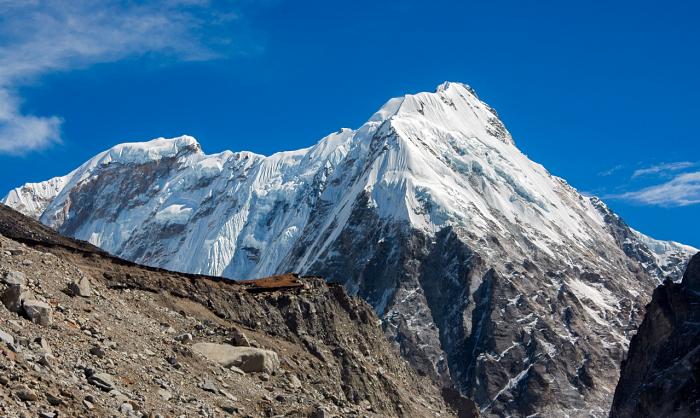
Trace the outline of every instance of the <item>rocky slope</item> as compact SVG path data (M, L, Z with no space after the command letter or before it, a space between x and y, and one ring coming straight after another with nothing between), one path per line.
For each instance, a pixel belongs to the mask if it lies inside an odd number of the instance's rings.
M637 334L633 337L626 360L622 364L621 376L616 391L610 416L614 418L621 417L653 416L658 417L695 417L700 415L700 253L692 257L681 283L666 282L655 290L652 300L646 309L646 314Z
M618 367L653 287L667 276L677 279L694 248L651 239L631 229L599 199L584 196L520 152L495 111L479 99L467 85L445 82L434 91L391 99L358 130L342 129L307 149L264 156L246 152L206 155L191 136L119 145L94 157L69 175L12 190L3 201L69 236L87 240L111 253L145 264L177 270L246 279L291 271L324 276L367 300L383 320L385 331L420 373L474 398L484 414L497 416L534 414L606 416L618 376Z
M301 278L289 275L242 283L202 276L186 275L136 265L113 257L88 244L67 239L0 204L0 370L0 416L250 416L328 417L333 416L456 416L444 403L440 389L425 378L417 377L384 337L377 317L367 303L347 295L343 288L316 278Z

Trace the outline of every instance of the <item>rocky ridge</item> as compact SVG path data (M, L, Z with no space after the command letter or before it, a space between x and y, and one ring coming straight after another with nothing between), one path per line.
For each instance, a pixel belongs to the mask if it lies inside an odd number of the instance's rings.
M349 295L338 285L328 285L321 279L284 275L246 283L143 267L111 256L86 243L67 239L6 207L0 205L0 294L5 295L17 286L21 291L19 306L0 306L0 416L152 416L290 416L294 417L369 416L455 416L455 412L445 404L440 389L425 378L417 377L383 336L379 321L369 305ZM32 299L46 307L47 321L37 320L32 312Z
M648 416L661 417L692 417L700 415L700 252L691 259L681 283L666 281L654 291L651 302L647 305L645 317L637 333L631 340L629 352L621 367L621 377L616 389L610 417L614 418Z

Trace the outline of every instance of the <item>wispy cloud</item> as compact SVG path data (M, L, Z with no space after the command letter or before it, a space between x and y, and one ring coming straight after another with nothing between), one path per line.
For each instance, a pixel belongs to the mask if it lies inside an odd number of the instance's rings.
M623 164L619 164L607 170L602 171L597 174L599 176L605 177L610 176L624 168Z
M632 175L632 179L633 178L650 175L666 175L670 173L676 172L690 168L699 164L696 162L682 161L678 162L664 163L658 164L648 167L636 170Z
M668 207L675 206L684 206L700 204L700 171L678 174L672 179L664 183L644 188L640 190L614 195L607 196L607 198L620 199L647 205L664 206Z
M0 154L23 154L41 149L61 141L60 135L62 119L58 116L40 116L24 113L17 89L48 73L86 67L94 64L118 61L128 57L154 53L180 60L204 60L218 57L223 47L230 48L232 41L224 37L204 36L205 27L211 34L211 26L224 25L237 18L233 12L213 12L207 1L193 0L162 0L145 3L126 1L58 1L0 0L0 102Z

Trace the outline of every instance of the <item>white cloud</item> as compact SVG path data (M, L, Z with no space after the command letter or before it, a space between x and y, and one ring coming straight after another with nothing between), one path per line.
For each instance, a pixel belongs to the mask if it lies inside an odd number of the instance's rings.
M61 118L57 116L38 116L27 114L22 111L18 88L48 73L86 67L94 64L112 62L132 56L156 53L179 60L207 60L218 56L217 46L206 40L203 31L213 25L223 25L236 18L233 13L213 12L206 1L190 0L161 0L147 3L107 1L54 1L0 0L0 101L0 154L22 154L41 149L60 141ZM216 39L221 44L230 47L230 40Z
M624 168L624 166L620 164L603 171L599 172L598 175L599 176L605 177L610 176L622 169Z
M680 162L664 163L655 165L645 168L636 170L632 175L632 178L636 178L641 176L650 175L662 175L687 169L693 167L697 165L697 163L685 161Z
M661 184L626 193L608 196L610 198L615 198L648 205L665 206L684 206L700 204L700 171L680 174L669 181Z

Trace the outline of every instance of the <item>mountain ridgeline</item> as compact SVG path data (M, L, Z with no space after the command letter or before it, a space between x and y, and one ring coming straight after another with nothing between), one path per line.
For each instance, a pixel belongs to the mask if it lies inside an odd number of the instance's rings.
M473 417L476 413L473 403L444 391L426 377L419 377L384 337L379 319L367 303L350 295L339 285L326 283L320 278L283 275L242 282L146 267L114 257L87 243L68 238L5 206L0 204L0 417L107 417L220 416L317 418L332 416L355 417ZM452 409L442 398L448 394Z
M619 367L653 288L667 277L678 281L694 249L677 243L654 240L630 228L599 199L584 196L521 152L494 110L481 101L467 85L445 82L434 91L391 99L358 130L341 129L309 148L266 156L245 152L203 153L195 139L187 136L119 145L98 155L67 175L14 189L2 202L67 235L88 241L111 253L136 262L172 270L247 279L288 272L323 276L365 299L383 319L385 333L419 372L472 398L487 417L525 414L607 416L619 374Z

